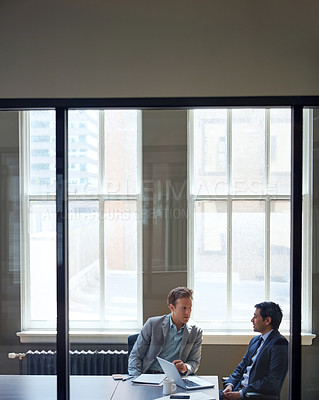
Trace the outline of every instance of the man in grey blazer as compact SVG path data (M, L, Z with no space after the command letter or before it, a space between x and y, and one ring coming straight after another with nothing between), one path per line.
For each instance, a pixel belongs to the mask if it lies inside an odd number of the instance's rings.
M142 373L163 373L163 372L156 358L158 356L174 363L181 375L188 375L196 372L199 366L201 356L202 334L202 329L190 321L193 291L185 287L179 287L170 291L167 299L167 303L171 313L166 315L149 318L144 325L130 354L128 364L128 371L130 375L136 376Z
M278 304L266 301L255 305L255 310L254 315L251 320L255 332L260 332L262 335L255 336L250 342L247 350L241 362L224 384L224 389L220 394L220 400L227 400L245 399L246 393L253 392L280 396L280 392L288 369L288 343L285 337L280 334L278 329L282 319L282 311Z

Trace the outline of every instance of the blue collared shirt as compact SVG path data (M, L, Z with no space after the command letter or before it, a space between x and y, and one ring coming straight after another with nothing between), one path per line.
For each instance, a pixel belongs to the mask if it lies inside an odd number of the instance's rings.
M180 350L184 331L184 324L177 332L177 328L173 322L170 315L169 324L169 329L167 337L162 350L159 355L159 357L171 362L175 360L179 359ZM163 372L157 360L151 365L150 369L161 373Z

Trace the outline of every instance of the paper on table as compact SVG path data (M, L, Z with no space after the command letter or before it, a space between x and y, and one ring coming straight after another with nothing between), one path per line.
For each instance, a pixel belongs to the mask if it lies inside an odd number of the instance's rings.
M186 392L188 393L182 392L178 392L180 393L173 393L176 394L184 394L190 395L190 400L216 400L213 396L202 392L191 392L193 393ZM170 395L166 395L168 396L164 396L153 400L170 400Z

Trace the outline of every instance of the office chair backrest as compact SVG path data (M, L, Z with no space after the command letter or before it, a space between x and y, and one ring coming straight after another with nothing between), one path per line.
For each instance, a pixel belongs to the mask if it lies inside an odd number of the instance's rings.
M137 333L138 334L133 334L129 336L128 337L128 356L129 356L134 345L136 341L139 334Z
M251 392L252 393L246 393L246 397L249 399L254 400L278 400L279 398L279 397L275 395L263 394L259 393L255 393Z

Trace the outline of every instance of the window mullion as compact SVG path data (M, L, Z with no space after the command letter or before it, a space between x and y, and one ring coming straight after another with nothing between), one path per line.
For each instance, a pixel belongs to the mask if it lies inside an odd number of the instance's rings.
M271 202L269 196L267 196L265 200L265 254L265 299L268 300L270 299L270 218Z
M265 109L265 162L266 160L265 167L265 185L264 189L266 194L270 193L269 192L269 187L270 181L269 183L270 177L270 109Z
M271 208L270 199L268 195L269 193L270 165L270 113L270 109L265 109L265 162L265 183L264 190L266 194L265 205L265 299L268 300L270 299L270 212Z
M104 110L100 110L99 113L99 161L100 159L99 166L99 194L105 194L106 192L105 181L105 159L104 161L105 155L105 121Z
M227 319L228 323L230 323L232 319L232 200L228 195L227 206L227 244L228 242L227 251Z
M137 243L138 247L137 258L137 299L138 307L137 312L138 326L142 326L143 316L143 249L143 192L143 180L142 137L142 125L143 127L142 118L142 111L139 109L137 117L137 182L137 193L136 197L137 205L137 215L139 216L138 220L137 229Z
M187 114L187 127L188 125L187 134L188 134L187 138L188 144L187 148L188 166L187 172L188 180L187 191L188 189L188 204L187 208L188 220L187 238L188 243L194 243L194 221L195 199L193 194L194 192L194 173L195 169L194 154L195 150L194 125L194 110L189 110ZM188 248L187 258L188 257L187 263L188 267L187 276L187 285L194 289L195 282L194 281L194 248L190 245ZM196 298L195 296L194 302L196 302Z
M313 217L312 213L313 207L312 195L313 191L313 149L312 145L313 141L313 109L303 110L304 120L303 149L303 204L302 225L304 226L302 239L303 241L302 264L303 282L302 303L303 309L302 330L305 331L311 332L312 328L312 308L311 304L312 292L312 251L313 247L312 238L312 223Z
M99 261L100 283L100 323L104 328L105 314L105 300L106 296L105 285L105 260L104 247L105 249L104 242L105 238L104 237L104 198L101 196L99 196Z
M104 329L105 321L105 301L106 297L105 282L105 249L104 242L105 238L104 225L104 205L105 183L105 153L104 149L105 145L105 121L104 110L100 110L99 113L99 185L98 183L99 191L98 197L99 199L99 261L100 285L100 324Z
M29 112L25 111L21 111L19 114L20 136L20 141L22 149L22 157L20 157L20 175L24 178L19 180L21 197L20 218L21 229L20 232L20 238L23 249L20 258L21 265L25 266L22 270L22 280L23 284L21 285L22 313L21 317L22 323L22 329L26 329L26 327L30 325L31 314L30 271L30 204L29 187L30 165L30 123Z
M230 195L232 192L232 110L228 108L227 113L227 176L228 188L227 211L227 244L228 242L227 251L227 322L230 323L232 319L232 199Z

